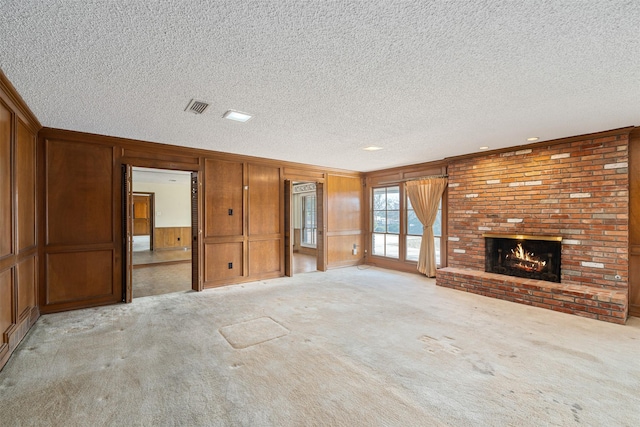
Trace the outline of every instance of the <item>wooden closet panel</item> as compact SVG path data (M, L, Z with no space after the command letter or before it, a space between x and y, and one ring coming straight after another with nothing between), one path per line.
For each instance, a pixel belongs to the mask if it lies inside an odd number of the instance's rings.
M362 179L355 177L348 177L329 175L327 181L327 197L328 209L327 228L329 232L359 230L362 228L362 204L363 190Z
M330 267L337 267L347 265L354 265L358 263L362 257L363 238L363 234L352 234L350 235L336 235L327 237L327 244L328 248L327 255L327 265ZM357 255L353 255L353 246L355 243L357 250Z
M243 164L238 162L232 162L207 159L205 163L205 237L236 236L243 235Z
M207 283L215 283L223 280L242 277L243 273L243 242L230 242L228 243L223 243L205 244L205 287L207 287ZM229 268L229 263L232 263L232 268Z
M268 273L278 272L281 268L281 254L282 250L281 245L282 241L279 239L267 240L253 241L249 242L249 275L252 276L262 275Z
M36 138L22 122L18 120L17 133L16 162L16 171L15 175L16 179L17 192L19 196L17 199L17 230L18 252L36 246Z
M46 244L51 245L71 245L105 243L111 243L114 237L113 222L113 148L109 146L65 141L48 140L46 151L46 203L47 215Z
M249 188L248 192L249 228L249 235L266 235L279 234L280 230L281 214L280 216L281 199L280 195L283 190L283 186L280 179L280 168L271 166L249 164L248 167Z
M12 253L12 220L11 175L11 127L12 113L0 102L0 237L0 259Z
M7 329L14 323L13 318L13 304L12 291L13 269L11 268L0 272L0 348L1 350L4 344L8 344L5 340Z
M114 285L121 282L114 280L113 252L109 250L96 251L71 252L47 254L46 267L48 283L46 298L46 304L58 304L90 300L95 301L104 298L108 299L116 295L121 295L121 290L114 289Z
M36 279L37 257L33 256L25 259L17 265L17 279L18 317L22 316L26 311L30 311L32 307L36 306Z

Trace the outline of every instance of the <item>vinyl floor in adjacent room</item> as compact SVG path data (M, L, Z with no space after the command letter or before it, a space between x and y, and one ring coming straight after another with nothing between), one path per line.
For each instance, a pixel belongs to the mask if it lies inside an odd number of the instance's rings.
M137 298L131 303L41 316L0 373L0 425L58 426L165 425L202 426L639 426L640 422L640 319L631 318L625 327L437 287L432 279L375 268L352 267L206 290Z

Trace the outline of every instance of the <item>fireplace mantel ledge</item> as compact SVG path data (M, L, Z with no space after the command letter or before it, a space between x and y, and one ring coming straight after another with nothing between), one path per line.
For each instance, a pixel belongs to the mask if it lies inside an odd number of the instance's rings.
M533 279L515 277L475 270L449 267L437 269L436 278L436 285L534 306L610 322L624 324L628 313L628 299L626 291L597 288L590 286L570 285Z

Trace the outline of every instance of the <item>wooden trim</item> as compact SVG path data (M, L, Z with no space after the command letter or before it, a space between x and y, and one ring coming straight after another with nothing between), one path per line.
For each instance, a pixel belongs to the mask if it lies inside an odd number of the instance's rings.
M437 175L446 174L447 163L443 160L437 160L422 163L396 167L392 168L368 172L364 174L366 178L370 178L375 185L383 179L393 180L414 179L424 175Z
M328 173L345 176L363 176L361 172L347 170L293 162L282 160L272 159L222 152L211 150L181 146L110 136L60 129L45 127L40 130L40 134L46 139L59 139L67 141L104 144L121 147L121 154L124 163L128 163L132 159L126 156L127 149L131 152L153 153L150 157L135 157L136 161L130 164L145 167L159 167L164 169L201 170L200 164L196 169L195 163L188 160L183 160L179 162L168 161L161 164L165 166L155 166L151 164L155 159L159 159L163 156L178 156L184 159L200 159L204 157L212 159L260 165L267 165L293 169L302 176L316 176L321 173L325 178ZM175 163L176 167L166 166ZM188 169L180 169L188 165ZM139 164L146 162L150 165Z
M13 85L8 79L2 70L0 68L0 99L2 99L9 104L8 106L15 114L19 116L25 125L37 136L37 134L43 127L35 115L30 109L27 104L17 91Z
M401 261L398 259L387 258L373 255L369 257L366 262L367 265L399 271L418 274L426 278L426 276L422 275L417 269L417 262L411 261Z
M356 230L349 230L331 231L327 231L326 234L328 237L335 236L343 236L356 235L360 235L364 234L363 230L358 229Z

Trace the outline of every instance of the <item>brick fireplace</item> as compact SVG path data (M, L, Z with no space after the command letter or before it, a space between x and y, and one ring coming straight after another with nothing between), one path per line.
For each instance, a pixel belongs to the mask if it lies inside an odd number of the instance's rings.
M616 323L625 323L628 309L628 131L592 137L586 136L527 147L508 152L488 153L484 156L453 159L448 165L448 267L438 270L435 284L488 296ZM547 277L512 277L485 270L486 235L554 236L562 240L560 256L562 268L556 281L549 281Z
M553 282L560 282L561 273L561 237L555 236L504 235L499 234L483 234L485 241L485 272L501 274L528 279L535 279Z

